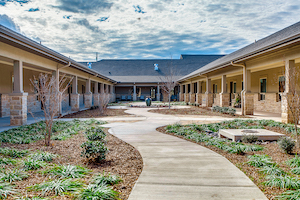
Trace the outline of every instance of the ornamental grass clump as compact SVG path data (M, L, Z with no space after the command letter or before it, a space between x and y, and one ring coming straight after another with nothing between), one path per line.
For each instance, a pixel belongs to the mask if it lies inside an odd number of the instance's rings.
M285 172L280 168L276 165L264 165L260 171L261 172L264 174L268 175L281 176L286 174L286 172Z
M60 180L56 180L44 182L40 184L37 184L31 187L37 191L42 191L42 195L61 195L64 193L68 192L72 192L76 191L83 186L83 185L84 184L77 180L67 179L58 179Z
M11 165L15 165L17 162L17 160L9 158L0 157L0 166Z
M16 170L15 168L15 170L7 169L5 172L0 174L0 180L2 181L11 183L15 181L20 181L24 179L28 178L29 175L25 172L20 170Z
M286 161L286 162L289 166L293 168L298 167L300 167L300 157L297 155L295 155L295 157Z
M258 136L253 134L244 134L241 139L242 142L247 143L254 143L258 140Z
M47 152L39 152L31 154L27 157L29 158L36 161L44 161L48 162L52 161L56 156L57 158L57 155Z
M6 148L0 148L0 154L14 158L21 158L27 155L28 154L28 150L21 150Z
M28 158L24 160L23 163L23 168L25 171L32 170L36 170L41 168L47 165L47 163L43 161L36 160L29 158Z
M276 199L281 200L299 200L300 198L300 189L296 189L298 190L288 190L284 192L280 195L276 197Z
M91 171L86 168L76 165L59 165L61 166L56 166L49 169L43 172L43 173L51 175L56 177L63 178L80 178L85 176L89 171Z
M104 174L100 174L94 177L93 180L93 184L99 185L104 184L109 185L113 185L117 184L123 180L118 176L109 174L107 175L106 176L104 172L102 173Z
M294 189L292 190L299 189L300 187L300 180L297 178L286 175L282 176L271 175L266 177L267 181L264 182L265 185L270 187L274 187L284 189Z
M247 163L248 164L251 166L257 167L261 168L260 167L266 166L275 165L271 158L267 155L251 155L253 156L248 156L249 160Z
M14 195L16 192L16 191L10 183L0 182L0 199L5 199L9 197L10 196Z
M114 200L118 199L118 192L114 191L112 188L105 184L96 185L94 184L90 184L90 185L79 193L78 198L78 199L83 200Z
M290 154L291 154L295 146L295 143L291 138L287 137L281 137L277 142L278 145L285 153Z

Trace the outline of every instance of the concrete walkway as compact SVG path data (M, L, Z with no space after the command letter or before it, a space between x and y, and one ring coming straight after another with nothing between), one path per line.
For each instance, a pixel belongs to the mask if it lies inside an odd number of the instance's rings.
M146 108L131 108L125 112L140 116L140 121L132 123L114 123L103 125L107 127L111 127L110 132L121 139L137 148L142 156L144 164L143 170L135 186L130 195L129 200L180 200L184 199L191 200L195 199L208 200L215 200L220 199L225 200L229 199L244 200L268 200L257 187L248 177L225 158L218 154L208 149L196 144L180 139L176 137L160 133L155 130L157 127L178 122L181 118L169 115L164 115L153 113L149 113ZM216 117L209 120L216 120ZM107 120L103 117L102 120Z

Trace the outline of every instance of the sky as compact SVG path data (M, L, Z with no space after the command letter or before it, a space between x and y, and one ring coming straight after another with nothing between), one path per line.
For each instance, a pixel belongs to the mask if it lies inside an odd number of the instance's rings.
M295 23L300 21L300 0L188 0L0 0L0 24L12 29L44 45L77 61L95 61L98 53L98 60L103 59L178 59L181 54L228 54Z

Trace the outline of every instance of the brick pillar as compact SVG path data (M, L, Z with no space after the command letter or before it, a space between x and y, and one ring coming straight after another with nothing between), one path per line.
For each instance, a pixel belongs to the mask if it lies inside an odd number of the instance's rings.
M79 98L80 100L80 94L76 94L72 93L71 96L71 110L74 111L79 111L79 106L80 102Z
M254 113L254 94L252 93L245 93L244 98L244 114L247 115L253 115Z
M11 94L10 95L10 125L12 126L16 126L23 125L27 123L27 99L28 93L13 93Z
M287 123L294 123L293 116L291 111L288 105L288 100L292 101L292 96L291 92L293 92L292 90L296 88L294 81L295 78L297 79L298 77L294 77L293 78L293 73L295 69L295 61L293 60L286 60L285 63L285 90L284 95L282 95L281 109L282 111L281 116L282 122ZM294 84L294 88L293 86Z

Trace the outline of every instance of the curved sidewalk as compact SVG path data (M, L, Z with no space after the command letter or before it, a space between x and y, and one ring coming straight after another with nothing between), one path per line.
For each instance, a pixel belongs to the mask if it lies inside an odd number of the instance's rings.
M130 195L129 200L178 200L186 199L191 200L195 199L208 200L220 199L225 200L229 199L244 200L268 200L257 187L248 177L225 158L218 154L202 146L180 139L176 137L160 133L155 130L157 127L178 122L179 118L173 116L150 113L146 109L136 108L132 108L125 112L146 117L145 120L133 123L115 123L104 125L110 128L111 133L137 148L143 157L144 167L142 172L137 182Z

